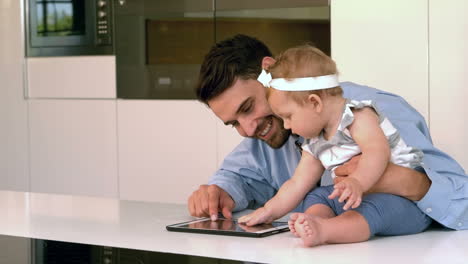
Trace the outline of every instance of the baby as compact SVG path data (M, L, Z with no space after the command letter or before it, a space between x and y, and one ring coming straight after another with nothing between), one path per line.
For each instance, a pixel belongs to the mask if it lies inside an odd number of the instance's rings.
M304 45L287 50L278 57L276 62L269 70L273 78L269 83L268 100L274 113L283 119L285 128L304 138L302 157L292 178L283 184L277 194L263 206L254 212L239 219L240 222L251 225L272 221L283 216L295 208L303 200L308 209L303 213L294 213L289 222L292 233L301 238L306 246L312 246L329 243L345 243L365 241L374 235L400 235L421 232L427 228L432 221L412 202L399 196L379 193L363 196L378 180L386 168L389 161L399 165L414 169L421 167L423 154L420 150L407 146L389 120L382 115L371 100L359 101L351 101L344 98L338 81L336 64L332 59L315 47ZM314 188L325 170L333 170L359 153L361 157L358 167L352 174L333 186ZM266 77L264 71L261 76Z

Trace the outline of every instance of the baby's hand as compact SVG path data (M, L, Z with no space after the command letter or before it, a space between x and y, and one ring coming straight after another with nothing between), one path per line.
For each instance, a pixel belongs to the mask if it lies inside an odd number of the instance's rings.
M338 183L334 185L334 191L329 195L328 199L333 199L339 196L338 200L340 203L346 201L346 203L342 209L347 210L350 208L356 208L360 205L362 201L363 189L357 179L351 177L347 177Z
M264 207L263 207L256 209L253 213L240 217L238 220L239 223L246 224L247 226L251 226L263 223L269 223L273 221L271 213Z

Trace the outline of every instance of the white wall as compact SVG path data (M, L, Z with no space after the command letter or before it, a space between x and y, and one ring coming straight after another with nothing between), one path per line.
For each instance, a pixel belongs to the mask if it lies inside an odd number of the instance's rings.
M4 189L24 191L29 189L28 145L27 104L24 99L23 86L23 71L24 53L22 19L20 5L21 1L2 1L0 3L0 189Z
M331 0L332 57L337 61L342 80L348 80L368 85L401 95L423 115L428 123L435 145L456 159L464 168L468 168L468 157L465 150L468 146L468 141L465 136L468 126L465 120L468 113L465 101L468 95L465 87L468 82L467 71L468 67L468 19L465 13L468 8L468 2L463 0L442 1L438 0L387 0L383 1L363 0Z
M331 29L332 57L336 61L340 75L340 81L350 81L371 86L383 90L390 91L402 96L428 120L429 107L428 102L428 27L427 0L382 0L378 1L372 0L331 0Z
M468 95L468 61L468 17L466 13L468 9L468 1L460 0L443 1L439 0L429 0L429 25L430 29L429 40L429 61L430 81L429 85L430 97L430 116L431 132L435 145L448 153L458 161L467 171L468 167L468 156L466 152L468 145L467 135L468 127L468 110L466 102Z

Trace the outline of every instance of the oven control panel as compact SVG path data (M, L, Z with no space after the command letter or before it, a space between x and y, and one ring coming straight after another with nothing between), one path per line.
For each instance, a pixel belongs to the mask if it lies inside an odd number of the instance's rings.
M96 39L96 45L112 45L112 34L111 30L113 21L112 20L112 4L111 0L96 0Z

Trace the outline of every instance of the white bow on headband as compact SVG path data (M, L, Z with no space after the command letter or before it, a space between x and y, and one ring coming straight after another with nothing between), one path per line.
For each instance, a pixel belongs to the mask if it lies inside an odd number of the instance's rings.
M278 78L272 79L271 74L267 72L263 69L257 80L262 83L266 87L271 87L277 90L286 91L307 91L325 89L331 88L339 86L338 76L336 74L314 77L294 78L288 79L282 78Z

